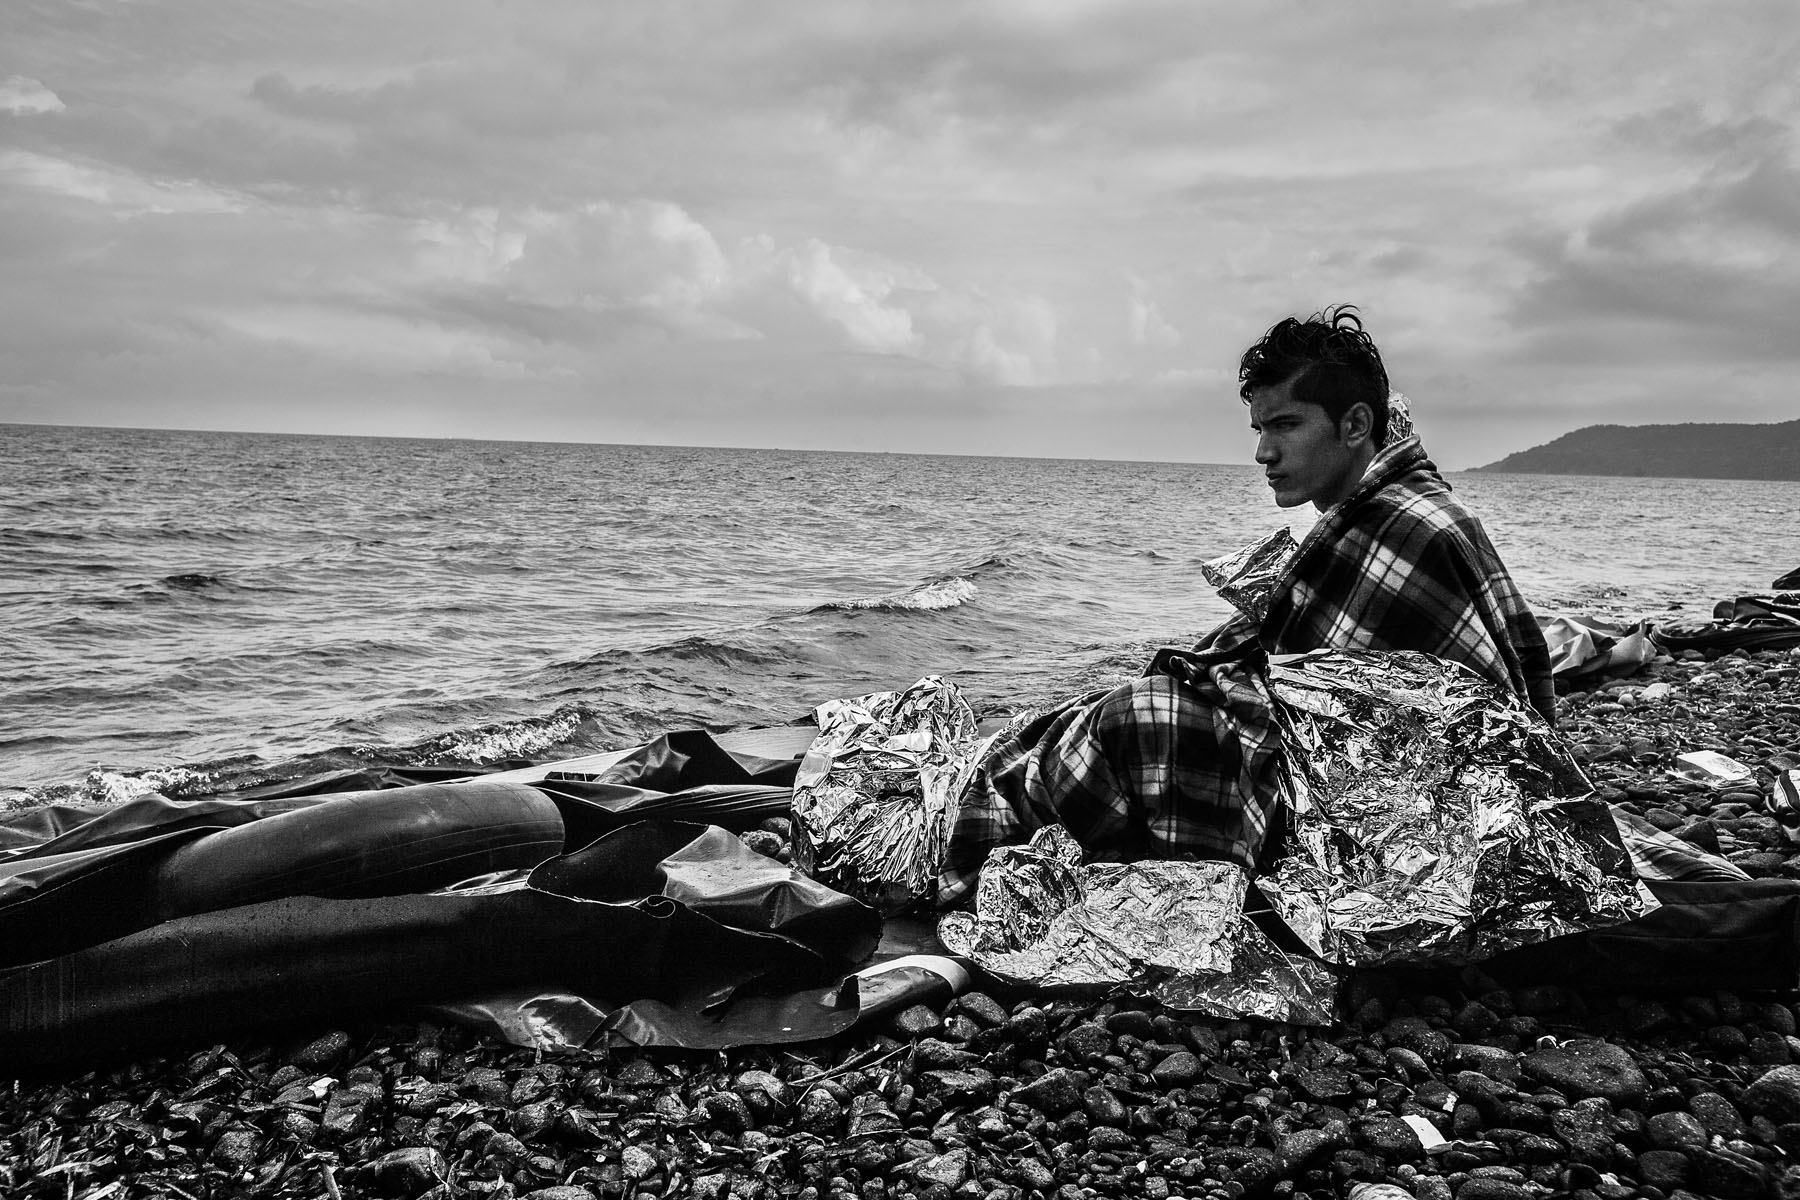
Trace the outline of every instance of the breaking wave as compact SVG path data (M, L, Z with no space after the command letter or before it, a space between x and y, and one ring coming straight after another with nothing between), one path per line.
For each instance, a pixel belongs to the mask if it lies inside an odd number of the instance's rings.
M940 611L960 606L974 599L979 593L978 587L969 579L959 576L952 576L915 587L905 592L882 597L861 598L824 604L813 611L858 610L909 611Z

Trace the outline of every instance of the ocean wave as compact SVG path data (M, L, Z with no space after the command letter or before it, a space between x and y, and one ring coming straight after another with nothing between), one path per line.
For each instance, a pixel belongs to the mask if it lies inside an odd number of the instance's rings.
M116 771L97 768L88 772L78 792L79 798L92 802L111 804L120 804L154 795L172 798L207 794L217 789L218 774L182 766L170 766L138 771Z
M486 764L508 759L532 758L569 741L590 714L581 705L565 705L549 715L495 724L471 730L446 733L422 750L416 760L422 763Z
M953 576L920 585L902 593L881 597L863 598L834 602L819 606L815 611L858 610L906 611L940 611L960 606L974 599L979 593L979 588L970 579L960 576Z

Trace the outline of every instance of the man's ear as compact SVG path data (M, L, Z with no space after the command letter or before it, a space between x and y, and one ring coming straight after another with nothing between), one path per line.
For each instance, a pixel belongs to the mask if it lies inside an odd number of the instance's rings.
M1340 439L1347 444L1354 444L1361 440L1372 440L1373 416L1370 406L1361 402L1351 405L1341 419L1339 425Z

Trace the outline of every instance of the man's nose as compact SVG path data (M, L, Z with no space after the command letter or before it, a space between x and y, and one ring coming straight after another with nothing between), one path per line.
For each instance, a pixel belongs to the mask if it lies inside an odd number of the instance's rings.
M1254 459L1258 464L1265 465L1271 464L1277 460L1278 455L1270 438L1265 434L1259 434Z

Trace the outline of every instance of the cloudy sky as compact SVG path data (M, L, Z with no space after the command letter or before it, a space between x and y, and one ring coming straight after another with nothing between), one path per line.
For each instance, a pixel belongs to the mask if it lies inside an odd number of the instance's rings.
M1440 462L1465 468L1593 422L1772 421L1800 417L1800 21L1792 2L1114 0L8 0L0 8L0 421L1227 461L1251 449L1234 383L1237 354L1276 318L1344 300L1359 303Z

